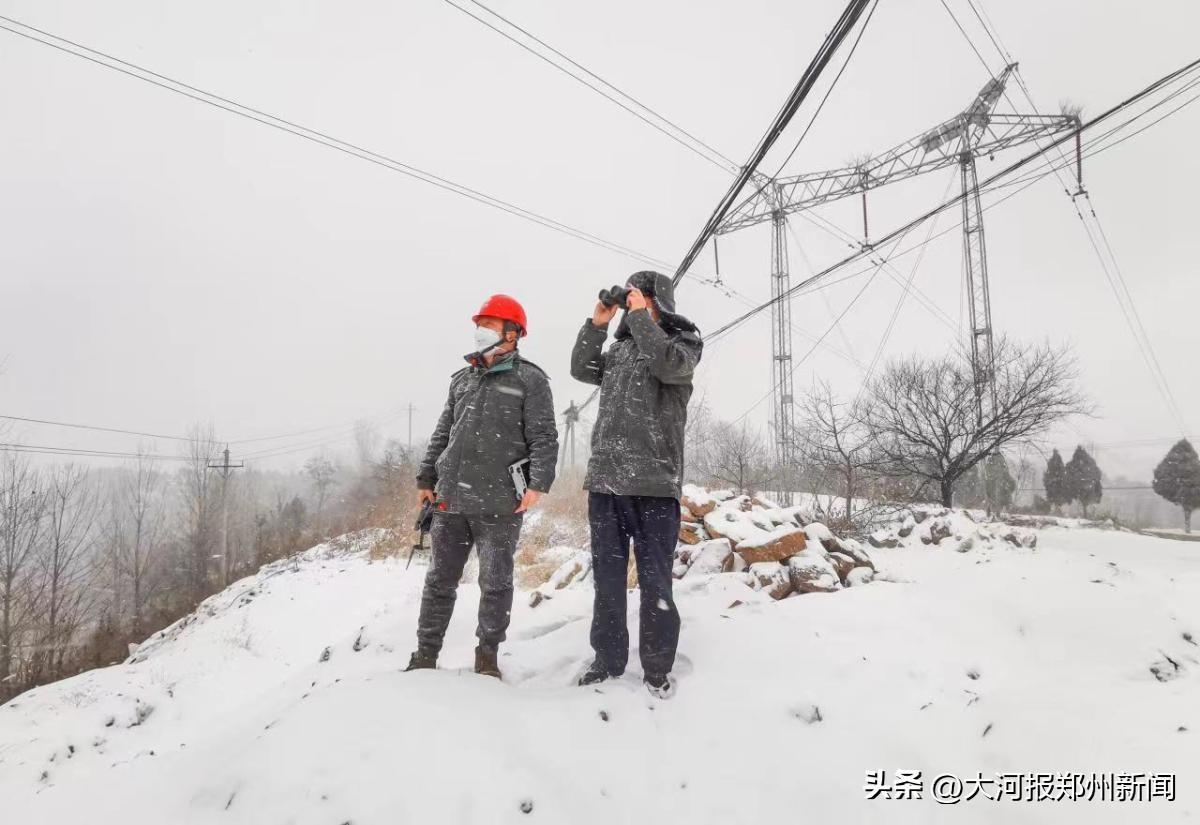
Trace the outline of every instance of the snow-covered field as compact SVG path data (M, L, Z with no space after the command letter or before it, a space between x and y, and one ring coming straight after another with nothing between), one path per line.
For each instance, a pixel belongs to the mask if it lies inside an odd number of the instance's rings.
M503 683L470 673L477 588L464 584L439 672L401 673L413 641L423 567L325 547L311 551L296 565L278 564L210 599L195 616L144 645L130 662L37 689L0 708L0 810L4 821L24 825L235 823L317 825L390 823L1187 822L1200 818L1200 559L1194 545L1112 531L1053 527L1037 530L1038 548L979 542L965 552L918 543L871 551L879 575L868 585L774 601L735 573L685 577L676 583L683 620L678 695L655 701L642 689L635 656L624 679L592 690L573 686L589 655L590 580L558 591L532 609L519 593L509 643L502 649ZM931 800L928 782L939 773L973 777L980 773L1175 773L1177 801L1115 803L990 801L982 795L949 807ZM922 770L926 781L924 800L865 799L866 771ZM636 639L636 596L629 621Z

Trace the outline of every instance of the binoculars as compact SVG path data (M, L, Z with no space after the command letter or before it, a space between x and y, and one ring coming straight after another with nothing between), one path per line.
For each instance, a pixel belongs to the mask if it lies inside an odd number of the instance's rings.
M607 307L618 307L628 310L627 301L628 295L630 290L626 287L615 285L607 289L602 289L599 293L599 300Z

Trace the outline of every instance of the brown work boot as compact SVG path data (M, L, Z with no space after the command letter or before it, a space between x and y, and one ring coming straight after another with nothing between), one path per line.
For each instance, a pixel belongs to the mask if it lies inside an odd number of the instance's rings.
M423 669L436 669L437 664L438 652L420 648L411 655L408 666L404 669L406 672Z
M493 648L486 648L482 646L477 646L475 652L475 664L474 669L476 673L500 679L501 675L497 659L497 650Z

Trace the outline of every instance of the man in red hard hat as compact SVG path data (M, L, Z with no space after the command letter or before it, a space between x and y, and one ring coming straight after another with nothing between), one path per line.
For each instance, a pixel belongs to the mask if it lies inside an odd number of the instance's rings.
M432 560L426 575L418 625L418 644L407 670L435 668L455 602L457 586L472 546L478 551L480 591L475 672L500 678L496 653L508 627L513 597L513 562L524 513L549 491L554 479L558 448L554 408L547 374L518 352L518 341L528 333L525 310L512 296L491 295L472 319L475 325L473 349L465 358L469 365L452 375L448 400L435 428L417 476L419 503L436 502L431 530Z

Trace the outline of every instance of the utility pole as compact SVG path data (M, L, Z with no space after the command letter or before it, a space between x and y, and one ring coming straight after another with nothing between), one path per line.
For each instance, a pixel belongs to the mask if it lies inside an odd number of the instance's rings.
M220 464L208 462L208 468L219 470L222 478L221 493L222 527L222 578L225 585L230 584L231 567L228 543L228 510L227 491L232 469L244 468L244 462L239 461L235 464L230 462L230 451L227 444L223 452L223 460Z
M411 402L407 405L408 421L408 438L407 442L409 454L411 458L412 448L412 428L413 414L415 407Z

